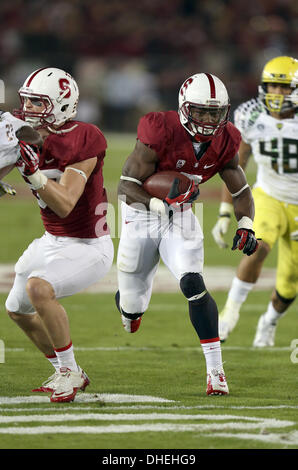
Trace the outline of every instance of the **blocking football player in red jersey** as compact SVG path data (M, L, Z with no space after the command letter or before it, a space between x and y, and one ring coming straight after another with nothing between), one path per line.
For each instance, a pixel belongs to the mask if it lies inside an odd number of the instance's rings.
M174 183L167 197L163 200L149 195L141 185L153 173L168 170L182 172L197 183L202 183L219 173L233 197L235 215L238 221L238 228L233 241L232 249L239 249L248 255L252 254L258 246L252 227L254 215L254 202L244 174L238 163L238 150L241 138L239 132L228 119L230 105L227 91L222 81L215 76L207 73L200 73L187 78L179 90L179 111L152 112L141 118L137 132L137 141L134 149L125 162L118 190L119 197L122 201L123 224L117 259L119 289L116 295L116 304L120 312L124 328L129 332L135 332L139 328L142 316L148 307L151 297L153 278L161 258L178 282L181 290L188 302L190 320L200 340L206 361L207 373L207 395L227 395L229 391L222 363L221 348L218 331L218 312L216 304L205 285L203 277L203 234L198 220L192 210L179 210L183 204L193 202L199 195L198 184L194 185L191 190L180 195Z
M38 131L43 138L42 149L20 141L20 157L15 164L37 198L46 234L31 243L17 262L15 268L15 280L6 302L6 308L10 316L49 360L55 369L54 374L34 391L51 392L51 402L66 402L74 400L77 390L84 390L89 383L89 378L75 360L67 313L57 299L75 294L103 277L110 269L113 258L113 245L105 218L107 201L106 193L103 183L102 167L107 145L104 136L96 126L74 120L79 96L77 84L69 74L60 69L47 67L33 72L25 81L19 92L21 100L20 116Z

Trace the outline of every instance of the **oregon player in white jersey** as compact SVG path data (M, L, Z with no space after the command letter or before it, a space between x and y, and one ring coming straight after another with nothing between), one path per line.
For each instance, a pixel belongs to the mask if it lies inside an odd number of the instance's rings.
M19 140L25 140L34 144L39 144L42 142L39 134L35 131L25 122L15 117L10 112L0 111L0 197L6 195L15 195L16 191L7 183L1 181L10 171L14 164L20 156L19 151Z
M253 191L255 210L254 229L257 237L261 239L258 250L251 256L242 258L231 286L225 306L219 317L220 340L225 341L237 323L241 306L258 280L264 261L275 243L278 242L278 259L276 284L266 312L260 317L253 343L255 347L273 346L277 322L284 314L295 298L298 290L298 86L298 60L290 57L282 56L270 60L264 67L258 97L242 104L235 111L235 124L242 133L242 140L239 151L240 164L244 170L251 154L254 158L257 165L257 176ZM231 197L224 186L218 220L212 231L213 237L220 247L226 247L224 236L228 229L232 212Z

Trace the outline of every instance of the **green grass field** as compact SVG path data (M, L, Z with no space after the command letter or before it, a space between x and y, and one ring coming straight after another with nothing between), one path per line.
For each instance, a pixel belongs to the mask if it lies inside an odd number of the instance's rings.
M144 316L140 330L131 336L123 330L112 292L90 294L84 293L61 300L69 315L77 361L90 377L91 383L84 393L79 393L72 404L50 404L48 395L31 393L31 389L37 386L52 373L50 365L4 313L5 293L0 294L0 338L5 344L4 357L0 358L1 383L0 402L0 449L298 449L298 403L297 388L298 354L291 347L291 341L298 338L296 308L294 304L277 328L276 347L259 350L251 347L258 317L264 312L270 297L270 291L253 291L243 307L240 320L235 330L223 347L223 360L231 394L226 397L206 397L205 361L198 340L189 320L186 301L177 288L177 293L153 291L150 307ZM43 233L35 201L23 190L24 186L17 173L13 172L6 180L19 188L19 194L14 198L1 198L0 207L2 224L0 264L11 264L15 262L31 240ZM205 266L237 266L242 254L218 250L209 232L216 220L218 201L205 197L202 187L202 200L204 204ZM116 206L116 190L122 164L134 145L134 138L130 136L108 136L109 148L104 170L106 184L110 201ZM220 309L225 304L226 292L216 290L212 293ZM205 185L216 192L220 186L220 181L216 178ZM268 268L276 266L276 254L275 250L266 262ZM249 182L253 182L254 168L251 164L248 175ZM234 226L231 227L229 235L232 240ZM117 250L118 238L113 240Z

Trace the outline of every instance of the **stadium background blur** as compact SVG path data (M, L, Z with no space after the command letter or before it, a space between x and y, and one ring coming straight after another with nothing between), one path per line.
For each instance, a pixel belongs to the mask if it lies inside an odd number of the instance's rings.
M205 363L187 315L185 299L174 283L169 296L170 275L167 270L156 281L150 306L138 335L126 335L113 300L116 287L116 268L90 292L62 299L69 314L77 356L93 379L85 402L76 402L77 418L82 419L81 434L69 427L80 424L59 414L70 434L58 434L51 426L49 434L34 434L32 428L46 422L57 427L50 410L57 416L57 408L48 409L48 403L26 402L33 384L39 384L42 375L46 378L49 365L5 313L5 300L14 276L13 266L30 242L44 233L36 202L16 169L5 179L17 189L16 197L3 197L0 201L1 228L0 235L0 339L5 342L5 364L2 364L0 414L5 421L0 422L0 448L35 449L155 449L280 448L297 447L298 424L297 365L291 362L289 346L294 337L298 339L295 303L278 328L275 347L260 351L251 347L258 318L266 307L274 281L276 251L265 262L260 289L251 293L235 332L223 348L231 395L220 405L211 405L204 389ZM5 84L5 102L0 108L10 110L19 106L17 91L27 76L35 69L45 66L61 67L74 75L80 88L79 119L94 123L103 129L108 141L107 157L104 164L104 177L110 203L108 215L116 227L113 239L116 254L118 241L117 190L122 164L133 148L138 118L147 111L177 109L178 88L185 78L197 72L207 71L219 76L227 86L230 95L232 112L239 103L256 95L262 69L266 61L279 54L297 57L298 1L293 0L0 0L0 78ZM181 409L196 416L188 421L193 424L201 407L215 416L209 433L202 423L202 431L176 432L143 432L121 433L124 408L129 412L129 422L139 426L140 420L133 421L132 411L142 403L109 403L109 394L115 396L129 395L160 397L176 401L168 404L181 424ZM210 234L217 217L221 184L220 178L216 176L202 186L200 200L204 206L204 242L206 282L220 309L225 304L227 288L242 255L237 251L219 250ZM91 423L89 411L114 413L119 433L88 434L83 422ZM19 434L21 425L17 424L14 434L5 434L4 426L38 419L30 425L27 434ZM277 420L295 420L294 427L273 430L269 425ZM168 412L163 403L152 403L148 408L150 414L154 404L156 413ZM249 165L247 173L250 184L254 182L255 166ZM234 220L226 237L230 247L235 228ZM229 438L218 433L232 429ZM163 426L169 426L164 415L160 416ZM233 421L222 425L223 415ZM97 397L95 402L88 402L90 395ZM240 437L248 429L247 438Z
M135 132L139 117L149 111L165 109L177 109L177 90L186 77L198 72L207 71L219 76L227 86L231 98L232 110L242 101L256 95L262 68L266 61L277 55L297 55L298 37L298 2L287 0L177 0L164 1L156 0L99 0L0 0L0 77L5 83L5 110L18 106L17 90L29 73L42 66L58 66L73 74L79 84L80 96L78 119L96 123L105 131Z

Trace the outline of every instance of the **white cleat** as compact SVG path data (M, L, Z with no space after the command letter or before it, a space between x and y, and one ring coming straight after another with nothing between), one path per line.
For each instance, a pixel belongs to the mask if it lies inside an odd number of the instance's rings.
M253 346L256 347L262 348L263 347L269 347L274 346L275 338L276 324L268 323L265 318L265 315L262 315L259 319L255 336L253 343Z
M228 395L229 391L224 372L225 371L221 368L213 368L207 376L207 387L206 392L208 396L211 395Z
M45 380L39 388L31 390L33 391L31 392L40 392L47 393L51 392L52 393L54 389L55 383L59 375L59 372L55 372L54 374L50 376L47 380Z
M239 316L240 305L228 299L224 308L219 315L219 333L220 341L223 342L227 339L229 335L233 330L238 322L240 315Z
M84 391L87 386L89 385L90 381L86 373L79 367L79 371L73 371L65 367L61 368L60 367L60 371L56 380L55 380L53 392L50 399L51 402L69 402L73 401L75 397L78 390Z

